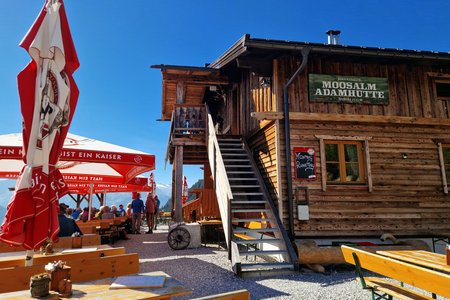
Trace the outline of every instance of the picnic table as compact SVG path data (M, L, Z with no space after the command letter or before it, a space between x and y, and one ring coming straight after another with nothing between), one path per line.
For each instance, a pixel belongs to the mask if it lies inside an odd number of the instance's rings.
M394 251L376 251L376 253L384 256L400 260L406 262L432 269L446 272L450 273L450 265L446 265L446 255L436 253L422 250L398 250Z
M181 283L167 274L161 271L156 272L142 273L139 275L158 276L165 276L166 279L163 287L155 288L136 288L130 289L126 288L118 290L116 289L108 289L117 277L112 277L99 280L73 284L73 293L71 298L91 299L95 299L99 300L103 299L107 300L140 299L171 299L172 297L191 294L192 290L186 287ZM8 293L3 293L1 297L4 300L35 299L32 298L29 290L24 290L20 291ZM55 293L53 293L43 299L62 299Z

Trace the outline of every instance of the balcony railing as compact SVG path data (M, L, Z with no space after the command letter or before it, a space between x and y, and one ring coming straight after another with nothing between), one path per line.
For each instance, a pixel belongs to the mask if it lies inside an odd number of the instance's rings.
M173 134L177 136L184 135L205 135L206 131L207 118L206 114L206 110L204 105L194 105L176 104L174 108Z

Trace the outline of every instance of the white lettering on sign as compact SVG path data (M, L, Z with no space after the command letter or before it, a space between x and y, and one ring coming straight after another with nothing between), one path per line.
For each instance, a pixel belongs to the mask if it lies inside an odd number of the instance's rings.
M121 155L117 154L109 153L96 153L95 156L96 159L100 159L115 160L120 160L122 159Z
M384 99L385 97L385 91L378 91L376 84L367 83L359 82L333 81L322 81L322 87L315 90L315 96L325 96L348 97L369 98Z
M0 155L14 155L15 153L15 149L6 149L0 148Z

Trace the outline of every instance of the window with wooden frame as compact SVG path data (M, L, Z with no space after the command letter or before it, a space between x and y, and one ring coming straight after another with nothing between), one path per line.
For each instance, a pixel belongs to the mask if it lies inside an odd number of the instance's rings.
M439 107L440 111L442 108L443 113L440 117L446 116L444 117L450 118L450 74L445 74L427 73L431 78L432 91L434 99L440 102Z
M325 141L325 153L326 161L327 183L330 184L358 184L365 183L364 160L362 150L362 143L359 141Z
M328 185L338 186L339 185L367 186L371 193L373 189L370 163L369 148L369 141L372 137L338 136L317 135L316 137L320 140L320 154L322 181L322 190L326 191Z

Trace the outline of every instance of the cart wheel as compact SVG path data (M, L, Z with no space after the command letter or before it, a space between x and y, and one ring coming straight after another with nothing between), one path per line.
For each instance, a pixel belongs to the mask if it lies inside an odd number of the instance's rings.
M168 235L168 243L170 247L174 250L181 250L186 249L190 242L190 234L187 229L179 226L170 231Z

